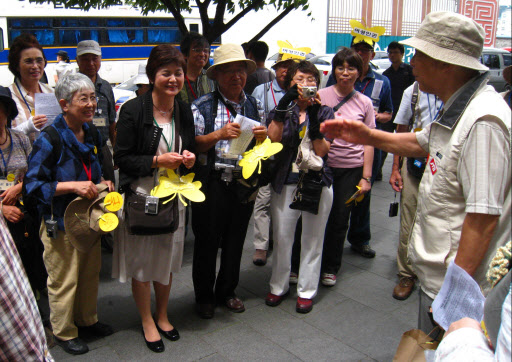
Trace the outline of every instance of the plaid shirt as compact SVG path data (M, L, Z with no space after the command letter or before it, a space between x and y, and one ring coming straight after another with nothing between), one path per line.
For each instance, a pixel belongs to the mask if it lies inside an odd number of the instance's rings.
M69 203L79 195L72 193L58 196L54 196L58 182L77 181L85 181L89 180L84 167L90 167L91 173L91 181L96 184L100 183L102 174L100 162L98 156L98 150L89 131L89 127L86 122L83 126L85 133L83 144L78 141L73 133L68 127L62 115L59 115L51 126L57 130L61 138L62 151L58 162L54 158L52 145L48 133L42 132L38 139L33 143L33 150L29 157L28 164L28 171L25 177L27 194L35 196L38 200L39 212L45 221L51 218L51 206L53 202L53 215L58 223L59 230L65 230L63 219L64 213Z
M227 124L234 121L235 117L231 114L229 112L223 102L219 101L217 108L217 116L214 123L214 131L220 130ZM226 164L236 164L238 160L227 159L222 157L226 148L229 147L231 140L219 140L215 145L215 162L218 162ZM204 135L205 131L205 119L194 102L191 107L194 119L195 131L196 136ZM248 100L244 92L242 92L242 98L239 104L229 100L221 93L220 93L225 103L232 106L237 113L243 115L243 107ZM263 120L265 115L262 103L256 98L256 106L260 119Z
M4 218L0 216L0 337L0 361L54 361L48 350L45 334L36 303L34 295L31 289L13 240L5 223Z

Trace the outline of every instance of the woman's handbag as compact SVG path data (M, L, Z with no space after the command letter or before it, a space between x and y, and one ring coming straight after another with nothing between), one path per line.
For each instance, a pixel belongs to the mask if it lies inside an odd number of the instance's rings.
M318 171L322 170L324 163L322 158L315 153L312 142L309 136L309 131L307 128L304 136L299 146L297 157L295 162L297 165L299 170L303 170L307 172L309 170Z
M125 216L128 232L134 235L158 235L172 233L176 231L179 225L178 201L177 197L165 204L163 203L171 198L158 199L158 207L156 215L147 213L147 196L138 195L132 191L128 191L125 197Z
M306 172L302 171L299 176L299 180L293 194L292 203L288 206L293 209L310 212L316 216L318 213L319 205L323 187L324 185L322 181L322 173L318 171L312 171Z

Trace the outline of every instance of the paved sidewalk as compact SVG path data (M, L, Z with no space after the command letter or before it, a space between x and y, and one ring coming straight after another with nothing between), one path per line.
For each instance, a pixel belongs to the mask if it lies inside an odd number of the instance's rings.
M157 354L147 349L142 337L140 320L132 297L129 283L123 284L111 277L111 263L112 255L104 253L98 304L100 320L113 326L115 333L107 338L89 341L90 352L81 356L71 356L57 346L51 349L51 353L57 361L71 360L100 361L151 361L156 360L191 361L262 361L391 361L403 332L417 326L418 295L416 291L407 301L397 301L391 296L396 280L396 250L398 241L399 217L388 218L388 209L394 195L388 183L392 157L388 157L384 170L384 180L375 183L372 196L372 210L371 219L373 239L371 245L377 252L376 259L365 259L351 252L346 242L342 266L337 285L331 288L320 286L312 312L304 315L295 312L296 288L292 287L290 295L280 306L272 308L265 305L264 298L269 290L268 283L270 279L272 256L265 267L258 267L252 264L252 222L249 228L242 261L241 278L237 292L244 301L247 310L240 314L231 313L225 308L218 307L213 320L202 320L196 315L191 274L192 266L193 238L189 236L186 241L182 272L175 274L168 309L171 323L180 331L181 339L176 342L164 341L166 348L165 353Z

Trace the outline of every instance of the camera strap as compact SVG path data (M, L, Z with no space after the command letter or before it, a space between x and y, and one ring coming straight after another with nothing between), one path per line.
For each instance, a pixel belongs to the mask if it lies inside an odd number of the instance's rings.
M334 107L333 110L335 112L339 110L356 92L355 90L352 90L349 94Z

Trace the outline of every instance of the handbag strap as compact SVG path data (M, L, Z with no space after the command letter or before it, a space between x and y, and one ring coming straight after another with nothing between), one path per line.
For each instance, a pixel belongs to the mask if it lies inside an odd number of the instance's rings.
M356 92L355 90L352 90L349 94L334 107L333 110L335 112L339 110Z
M411 109L412 113L411 117L409 121L409 133L412 129L412 125L413 126L416 114L416 106L419 99L419 83L415 81L413 88L413 93L411 99Z

